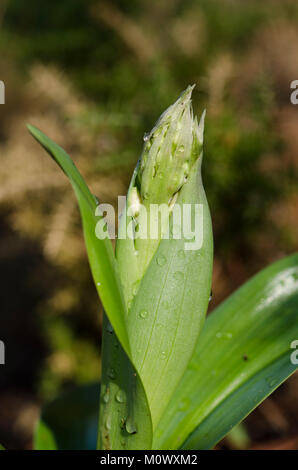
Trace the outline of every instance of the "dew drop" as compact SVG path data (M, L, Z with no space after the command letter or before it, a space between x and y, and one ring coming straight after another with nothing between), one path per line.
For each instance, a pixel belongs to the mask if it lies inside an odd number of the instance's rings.
M158 265L160 266L164 266L166 264L166 260L167 261L165 256L163 255L159 255L156 260Z
M178 271L174 273L174 279L178 281L179 281L183 280L184 276L184 274L180 271Z
M109 402L110 396L110 391L109 387L107 387L102 397L104 403L107 404Z
M166 359L166 353L167 352L163 351L161 353L161 359L164 360Z
M100 204L99 200L96 195L93 195L96 205L99 205Z
M223 338L227 339L231 339L233 335L231 334L233 333L228 332L226 332L222 334Z
M135 296L138 290L138 289L140 282L141 281L136 281L133 286L133 295Z
M113 334L114 330L111 324L112 323L108 323L106 329L107 332L111 334L112 332Z
M116 401L119 403L125 403L126 401L126 394L124 390L119 390L116 395Z
M180 411L184 411L188 409L190 405L190 399L187 397L185 398L179 403L178 408Z
M212 290L211 290L209 298L209 302L212 300L213 294Z
M185 251L183 250L179 250L178 254L178 258L183 259L185 258Z
M109 378L114 379L115 379L116 375L115 370L113 368L109 368L107 374Z
M100 286L102 284L99 282L97 282L97 286Z
M107 430L111 430L111 417L110 415L106 418L105 423L105 427Z
M146 310L141 310L139 314L139 317L142 319L146 319L148 316L148 311Z
M129 418L128 418L125 424L125 427L128 434L136 434L137 432L137 428L135 423Z
M183 153L185 149L184 145L180 145L178 149L178 152L182 153L182 151Z
M221 338L222 337L222 333L221 332L217 332L219 333L216 333L216 338Z
M145 132L143 138L144 142L148 142L151 136L151 132Z
M273 387L277 382L276 378L269 378L268 377L267 382L269 386L269 387Z

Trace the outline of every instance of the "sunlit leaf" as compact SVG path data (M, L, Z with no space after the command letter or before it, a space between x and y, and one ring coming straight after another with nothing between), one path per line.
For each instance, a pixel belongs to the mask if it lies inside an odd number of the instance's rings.
M194 167L188 182L182 189L177 204L203 204L203 243L201 248L196 251L184 249L189 241L183 237L179 239L170 238L162 240L143 278L128 317L128 329L134 363L140 374L147 394L154 428L158 421L189 361L205 318L211 287L212 257L212 231L209 210L201 179L200 160Z
M133 419L137 423L141 420L142 425L137 432L125 434L120 426L115 405L111 411L108 403L102 403L102 418L105 422L104 426L106 439L101 444L106 448L120 449L125 448L150 448L152 440L152 430L151 417L145 392L137 372L131 363L130 348L126 325L126 310L123 293L118 274L118 268L110 239L99 240L95 234L95 228L97 221L95 214L96 206L96 200L89 190L85 182L72 161L65 151L36 128L32 126L28 126L31 133L53 158L67 175L72 185L77 198L81 214L89 260L95 283L110 322L116 334L113 342L110 334L104 336L105 349L110 349L110 355L104 355L103 372L103 378L105 385L111 389L111 395L116 394L120 386L130 399L124 404L118 403L117 408L121 407L122 419ZM56 437L51 435L51 428L43 419L38 428L38 443L42 442L46 446L55 447ZM117 371L116 377L111 377L111 370ZM108 427L113 426L113 435L111 436ZM65 432L69 434L66 420ZM123 410L129 405L129 412Z
M199 339L196 350L182 379L171 400L167 409L158 425L154 438L154 448L175 449L181 447L185 449L207 449L215 445L226 433L249 413L291 374L296 370L297 366L291 362L291 343L298 338L298 255L294 255L277 262L260 272L219 306L208 318Z
M117 265L115 259L111 242L109 239L99 240L95 234L95 227L99 217L95 217L96 204L95 198L91 193L87 185L71 159L65 151L34 126L30 125L27 127L33 136L45 149L62 169L69 179L72 185L77 198L82 219L85 239L90 264L95 284L105 309L121 343L126 351L130 351L125 322L125 314L126 310L119 278Z
M105 316L103 328L103 340L102 353L105 360L103 361L101 399L100 408L99 435L98 448L108 450L132 450L151 449L152 441L152 429L151 416L145 392L141 381L136 371L132 365L128 357L122 348L106 317Z

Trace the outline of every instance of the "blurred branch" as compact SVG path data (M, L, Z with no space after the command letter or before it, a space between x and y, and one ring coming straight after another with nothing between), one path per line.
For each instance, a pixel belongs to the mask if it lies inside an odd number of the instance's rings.
M115 6L102 1L101 1L99 5L93 7L91 11L95 18L99 19L109 27L114 30L126 45L134 54L142 65L148 64L154 57L156 49L154 45L154 41L145 34L143 29L139 25L135 23L133 19L128 17Z

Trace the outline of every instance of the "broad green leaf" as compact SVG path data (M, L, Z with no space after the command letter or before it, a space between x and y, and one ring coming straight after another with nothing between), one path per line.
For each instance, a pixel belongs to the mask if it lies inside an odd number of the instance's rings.
M36 429L34 437L34 448L37 450L95 450L96 448L98 421L98 413L100 388L98 384L85 385L63 394L44 407L41 417Z
M90 192L85 182L70 158L61 148L33 126L28 126L31 133L59 165L68 177L76 194L81 214L88 256L95 283L106 312L118 338L117 345L111 344L106 348L116 348L116 353L109 357L103 354L103 370L105 370L105 364L108 363L110 368L120 368L122 376L119 373L113 391L120 385L127 391L128 395L134 393L134 399L130 404L129 416L134 416L135 423L139 422L139 416L142 417L143 428L138 424L140 430L128 439L128 444L125 439L120 440L125 442L125 448L134 448L128 446L146 446L150 448L152 437L152 431L151 418L145 393L139 377L131 364L126 354L130 355L130 348L125 321L126 309L121 285L118 273L118 267L114 255L111 241L107 239L101 240L96 237L95 228L97 221L95 214L97 204L95 198ZM47 426L42 422L39 435L51 445L55 445ZM121 448L117 432L115 432L113 437L110 441L111 448ZM126 373L131 375L130 379L125 382ZM125 351L121 349L121 344Z
M129 354L130 350L125 321L126 309L119 277L117 264L115 259L111 242L109 239L99 240L95 234L95 228L99 218L95 214L97 204L95 198L89 190L84 180L71 159L65 151L34 126L29 125L28 129L33 136L44 148L62 169L69 179L72 185L78 201L83 225L85 240L89 261L95 284L106 312L115 330L120 341L124 348Z
M205 317L210 293L212 265L212 232L210 216L207 202L201 179L200 168L201 158L194 166L188 181L183 187L176 204L197 204L203 204L203 244L200 250L195 251L185 249L187 239L162 239L158 248L141 282L128 316L128 329L133 361L140 375L146 391L153 421L153 429L157 424L159 419L187 365L193 351Z
M217 308L208 318L199 339L196 350L180 383L171 399L155 433L153 444L154 448L171 449L208 449L215 445L226 433L249 413L298 367L291 362L291 343L298 338L298 255L296 254L276 262L262 271L246 283Z
M103 328L103 340L102 355L103 359L102 370L102 381L100 407L99 434L98 448L106 450L140 450L151 449L152 441L152 427L150 411L143 386L139 378L128 357L121 346L111 326L105 316Z

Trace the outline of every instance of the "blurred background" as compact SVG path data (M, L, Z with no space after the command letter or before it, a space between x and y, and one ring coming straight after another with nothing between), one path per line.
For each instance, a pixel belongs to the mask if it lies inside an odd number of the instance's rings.
M199 114L207 107L203 177L214 223L215 251L212 309L248 278L266 265L298 249L298 158L298 109L290 101L290 83L298 77L298 5L296 0L242 1L238 0L52 0L0 0L0 78L6 84L6 104L0 107L0 269L1 291L0 338L6 345L6 366L0 366L0 442L12 449L31 449L33 429L41 404L76 385L96 381L100 373L100 346L101 310L89 271L75 199L64 175L26 131L26 123L34 123L69 152L100 202L116 203L117 195L124 195L133 169L142 148L144 133L152 128L160 113L172 103L188 84L197 84L193 97L194 111ZM241 439L225 439L217 447L230 449L235 447L298 449L298 376L294 375L245 420L245 436Z

